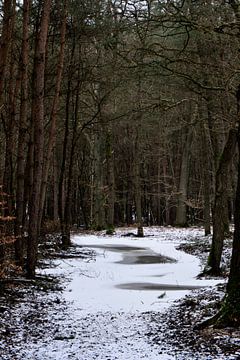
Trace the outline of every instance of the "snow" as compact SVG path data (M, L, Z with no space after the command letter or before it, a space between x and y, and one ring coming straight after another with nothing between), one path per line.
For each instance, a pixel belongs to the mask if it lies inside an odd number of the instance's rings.
M89 247L93 246L97 253L96 262L91 262L79 263L79 259L69 259L65 261L56 260L58 267L47 271L48 274L60 274L64 277L72 277L64 292L64 298L72 303L74 310L79 312L83 315L87 313L94 313L99 311L128 312L133 312L158 311L168 307L171 303L187 294L189 290L181 290L181 286L210 286L219 282L219 280L195 280L200 271L200 262L196 257L174 249L182 240L183 235L187 237L186 230L172 231L172 227L168 229L164 228L151 228L150 231L155 235L144 238L132 238L122 237L123 231L119 231L115 236L97 236L93 235L83 236L75 235L72 239L75 245ZM174 263L134 264L124 264L120 263L124 255L130 257L137 254L159 254L173 258L178 261ZM118 288L116 286L123 284L134 284L145 283L149 284L163 285L163 290L149 290L134 290ZM110 251L107 249L118 245L141 248L143 250L129 251ZM169 285L173 287L179 287L179 289L167 290L164 285ZM195 231L189 229L190 236L195 236ZM103 249L100 247L105 245L108 246ZM157 298L162 295L164 295L162 299Z
M196 277L201 270L200 262L196 257L177 250L176 246L189 239L202 235L202 229L175 229L170 228L153 228L145 229L146 238L128 237L123 237L130 229L120 229L114 236L96 235L73 235L72 240L76 247L94 249L97 255L94 260L82 260L78 258L58 259L54 260L54 266L38 272L42 274L61 276L65 287L61 294L56 295L52 294L41 295L42 308L38 326L30 336L24 329L25 323L31 319L23 320L23 315L34 314L35 305L30 303L20 304L13 315L17 318L9 320L20 328L15 338L9 346L9 357L4 351L1 360L68 360L92 360L96 359L107 360L131 360L148 359L153 360L194 359L194 354L173 356L167 345L167 338L162 346L151 343L146 335L149 330L149 319L146 314L163 312L177 300L187 294L190 290L179 290L181 286L208 286L217 284L220 280L197 280ZM156 257L160 254L175 259L177 262L144 264L134 263L138 256L151 256ZM158 290L140 290L120 288L124 284L130 287L134 284L138 287L142 284L152 284L158 286ZM45 310L46 303L57 304L60 296L61 303L66 305L52 305ZM122 262L127 259L127 264Z

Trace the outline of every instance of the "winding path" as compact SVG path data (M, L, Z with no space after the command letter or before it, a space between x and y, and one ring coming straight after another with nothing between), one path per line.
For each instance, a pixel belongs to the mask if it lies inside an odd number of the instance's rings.
M144 230L148 236L143 239L121 236L129 230L118 230L116 235L112 236L78 235L73 236L73 240L75 252L87 248L96 250L96 257L91 260L81 260L77 257L54 260L55 266L44 271L48 274L61 275L65 287L60 297L53 299L53 295L46 295L35 300L37 304L22 304L14 315L19 331L10 347L12 356L8 357L2 357L2 360L63 360L67 359L76 360L92 360L99 359L104 360L175 359L167 350L167 338L166 342L166 351L160 351L159 347L148 342L146 335L151 317L156 312L162 311L171 305L173 301L183 296L192 289L201 286L212 285L215 281L200 281L195 278L201 269L198 259L175 249L178 244L201 234L201 229L193 229L152 228ZM24 332L24 325L21 321L23 314L31 314L39 303L44 305L41 313L36 312L41 318L35 331L29 329L28 338ZM44 307L49 301L49 305L44 312Z

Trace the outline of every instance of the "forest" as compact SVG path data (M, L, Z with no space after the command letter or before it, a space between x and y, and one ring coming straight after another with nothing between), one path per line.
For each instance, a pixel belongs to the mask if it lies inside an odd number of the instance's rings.
M144 237L144 228L148 226L203 227L206 236L211 235L212 242L204 274L217 276L221 275L221 262L224 240L229 235L234 223L233 246L230 272L224 302L218 314L199 327L211 325L240 327L240 164L239 157L240 139L239 126L240 102L240 0L3 0L0 5L0 270L2 279L12 266L29 279L35 279L39 240L46 233L60 233L62 249L67 249L71 244L71 231L84 230L104 231L111 236L119 226L136 226L138 238Z

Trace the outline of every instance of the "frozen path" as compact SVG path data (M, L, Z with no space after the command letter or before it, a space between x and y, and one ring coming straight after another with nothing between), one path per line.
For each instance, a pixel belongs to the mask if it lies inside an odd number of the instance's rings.
M36 306L29 303L21 305L15 315L19 324L17 339L13 339L10 357L4 356L2 360L93 360L97 359L106 360L132 360L147 359L151 360L172 359L193 359L193 355L180 357L172 356L168 348L167 343L160 347L149 343L146 334L149 330L149 324L154 313L161 311L171 305L173 301L185 295L190 289L198 286L213 285L215 281L204 281L194 279L200 270L200 264L196 258L175 249L177 244L201 234L201 230L192 229L150 228L145 230L147 237L142 239L121 236L129 230L118 230L115 236L75 235L72 240L76 247L94 249L97 254L95 261L83 261L77 258L55 260L55 267L45 270L45 274L53 274L61 276L66 285L61 297L64 302L65 306L54 305L41 313L41 317L34 335L31 330L26 335L26 331L21 323L23 314L33 312ZM47 295L40 301L45 304L51 295Z
M178 230L169 228L150 228L148 231L151 235L141 239L134 237L123 237L122 230L113 236L96 236L90 235L82 236L74 235L73 240L75 245L91 248L97 252L96 262L79 263L79 259L73 259L62 262L52 272L69 276L71 280L63 294L66 299L73 302L73 307L83 313L93 313L99 311L122 311L126 312L141 311L160 311L177 299L185 295L189 290L199 286L212 285L214 281L195 280L200 270L199 260L193 256L174 249L181 241L187 230ZM194 230L189 230L189 236L195 234Z

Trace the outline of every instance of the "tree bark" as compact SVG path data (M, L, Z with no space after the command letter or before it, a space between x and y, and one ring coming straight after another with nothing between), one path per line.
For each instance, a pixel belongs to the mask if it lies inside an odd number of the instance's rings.
M113 233L114 229L114 216L115 194L115 186L114 165L113 151L112 144L112 129L108 129L106 133L106 151L107 173L107 183L108 187L107 208L107 230L109 234Z
M61 40L59 54L59 58L57 68L55 91L51 112L50 119L50 129L48 142L45 160L43 170L43 177L41 187L41 194L39 214L39 224L41 227L44 204L46 195L47 183L48 176L49 172L50 164L52 157L55 140L56 128L57 113L58 109L62 77L64 61L64 52L65 46L66 28L67 6L67 0L65 0L63 10L63 17L61 29Z
M220 266L221 259L223 246L224 236L228 227L228 222L226 225L226 213L228 205L226 187L227 187L229 170L233 156L236 150L237 140L237 130L232 128L229 132L228 139L225 146L219 163L219 167L217 171L216 178L216 189L214 205L213 210L213 234L211 248L208 262L208 266L210 266L210 270L208 272L215 275L219 275L221 271Z
M67 189L65 201L64 206L64 215L62 219L61 225L62 233L62 245L65 249L71 245L70 234L71 218L73 202L73 187L74 165L74 160L77 141L78 137L77 130L78 121L79 107L80 85L80 79L79 77L76 89L75 101L74 122L73 120L72 138L70 151L69 158L68 170L67 185Z
M212 325L216 328L233 327L240 327L240 156L238 162L238 175L236 195L235 201L234 226L235 224L234 232L232 254L230 268L230 273L228 282L227 287L227 292L221 308L219 312L213 317L199 324L194 328L198 329L202 329L208 326ZM240 155L240 130L238 130L237 136L238 150Z
M235 227L234 232L232 253L229 278L227 286L227 295L221 311L221 315L218 320L217 323L218 326L229 326L240 327L240 156L238 162L238 175L237 188L236 192L234 222ZM238 151L240 155L240 130L238 130L237 143L238 141Z
M179 226L183 226L183 227L187 225L187 212L186 205L188 188L189 168L189 163L190 149L192 141L193 134L193 130L191 127L188 131L186 142L183 153L182 158L181 166L180 179L178 193L179 191L178 200L178 201L176 213L176 225Z
M11 44L12 32L13 27L12 26L12 20L14 16L15 12L15 0L4 0L3 7L3 16L1 33L0 42L0 103L1 105L1 101L4 85L6 74L6 70L8 62L8 55Z
M93 225L94 229L99 230L104 229L106 225L105 218L105 204L104 194L103 167L103 163L104 145L103 130L100 124L96 135L95 133L94 142L94 194L93 205L94 203L93 210Z
M58 201L58 170L56 156L54 150L53 163L53 218L55 223L57 223L59 219Z
M60 222L62 227L62 225L64 220L65 198L65 178L67 159L67 153L69 138L69 126L70 106L71 86L71 82L69 78L67 87L66 104L65 119L64 136L63 143L62 160L60 169L59 180L59 206L58 204Z
M139 136L138 132L139 132L138 126L136 130L137 133L135 141L134 165L134 180L135 200L136 214L137 232L137 236L139 237L143 237L144 235L143 229L142 212L142 199L141 182L140 161L139 140Z
M202 165L203 185L203 194L204 206L203 210L204 216L204 224L205 236L210 235L211 233L211 202L210 198L211 188L210 164L209 153L208 148L209 150L209 132L208 125L204 123L203 122L203 127L201 133L202 142L201 140L202 147L201 156L202 157L201 161Z
M68 147L70 132L70 117L71 105L70 107L71 99L71 93L72 91L71 86L73 74L72 69L73 65L76 46L76 42L73 42L71 52L70 62L68 68L68 74L69 74L67 82L67 90L65 104L65 115L64 134L63 143L62 158L59 176L58 204L59 216L62 234L66 231L64 229L65 207L66 193L65 188L66 184L65 184L67 168L67 159ZM70 240L70 233L69 235L69 242Z
M39 218L40 200L43 165L44 135L44 86L45 64L45 60L47 39L51 6L51 0L45 0L43 3L40 26L37 36L34 60L33 87L32 116L32 120L34 135L34 162L33 185L29 208L29 228L28 237L27 260L27 275L30 279L35 277L35 273L37 257L38 236L39 224Z
M234 232L232 254L230 269L230 273L227 288L227 294L222 308L216 317L216 321L214 320L215 327L224 327L228 326L239 327L240 325L240 133L239 120L238 123L238 130L232 130L231 136L233 139L232 144L237 142L238 148L238 174L236 194L235 202L234 223ZM240 13L240 6L237 1L231 0L230 3L234 11L239 27ZM240 84L238 90L236 94L237 104L237 112L239 117L240 111ZM230 132L229 135L230 138Z
M17 183L16 190L16 210L15 233L16 238L15 245L15 258L18 264L23 265L23 238L24 206L24 189L25 183L24 179L25 169L25 152L27 145L27 131L28 123L27 125L28 103L28 72L29 50L29 15L31 0L24 0L23 7L23 36L21 54L20 68L21 84L21 99L19 121L18 141L17 158L17 170L16 179Z
M14 177L14 164L13 155L15 151L16 112L16 101L20 84L19 77L16 78L16 67L13 55L14 52L12 39L15 22L16 8L16 1L14 0L11 3L10 8L7 10L8 14L6 14L7 22L9 21L7 39L4 40L4 31L2 35L2 41L3 49L0 48L2 51L6 46L6 59L4 60L4 50L0 56L3 55L3 61L7 62L3 67L3 80L8 73L8 80L5 86L6 91L5 106L5 113L2 118L4 118L5 142L5 163L3 181L3 185L4 191L10 195L7 199L7 204L6 215L13 215L13 199ZM6 40L9 44L4 44ZM0 71L1 69L1 59L0 61ZM1 87L1 82L2 78L0 81L0 89ZM4 26L4 19L3 21L3 28ZM1 70L0 75L1 77Z

